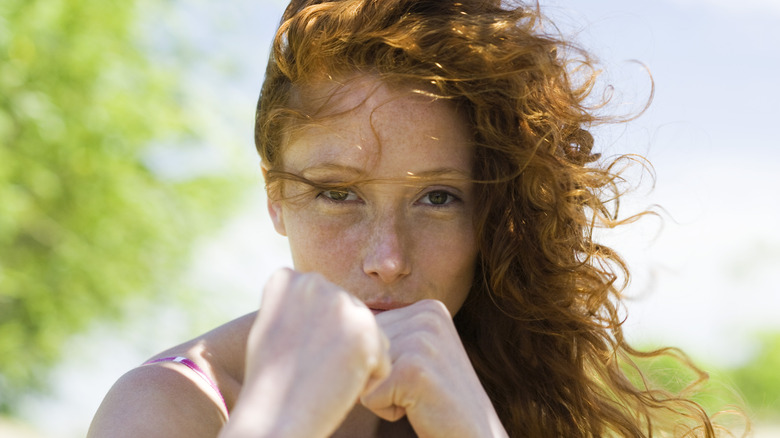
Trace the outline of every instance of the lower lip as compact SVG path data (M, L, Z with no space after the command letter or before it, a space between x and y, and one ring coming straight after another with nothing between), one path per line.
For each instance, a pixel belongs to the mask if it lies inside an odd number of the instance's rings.
M370 309L373 314L376 315L380 313L384 312L387 310L371 309Z

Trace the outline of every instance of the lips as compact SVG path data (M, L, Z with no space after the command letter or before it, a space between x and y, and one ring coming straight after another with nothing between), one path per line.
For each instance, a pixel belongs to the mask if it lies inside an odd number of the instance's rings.
M389 303L369 302L365 302L366 306L371 310L374 315L390 310L392 310L400 308L405 307L412 303Z

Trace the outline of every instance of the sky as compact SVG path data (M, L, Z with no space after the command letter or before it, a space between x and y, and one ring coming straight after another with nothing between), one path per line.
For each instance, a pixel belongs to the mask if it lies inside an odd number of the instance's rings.
M656 188L632 200L639 206L656 204L663 208L663 227L651 221L617 236L616 245L627 256L637 277L629 292L638 296L629 304L628 331L634 338L676 343L700 357L731 365L750 357L755 332L779 327L776 316L780 310L780 290L773 278L780 270L780 203L772 197L780 177L775 169L780 162L777 131L779 89L775 73L780 65L780 51L775 42L780 40L780 9L774 1L741 3L697 0L680 0L663 2L589 2L590 10L571 12L571 16L583 15L585 41L608 65L618 70L617 83L629 89L641 79L624 60L638 59L648 67L655 84L655 98L648 112L627 127L605 133L604 139L613 138L621 151L632 149L647 156L656 169ZM561 9L577 7L570 2L560 2Z
M629 112L641 107L648 97L651 76L655 93L651 107L637 120L621 126L595 129L597 145L606 156L633 152L647 157L654 166L655 185L648 177L623 207L634 212L653 206L660 215L603 237L625 256L634 276L628 290L626 331L633 342L682 346L697 358L725 365L737 365L755 354L757 332L780 329L780 288L775 278L780 271L780 203L778 199L780 148L778 143L780 47L780 2L773 0L659 0L654 2L541 0L542 10L555 19L564 34L574 37L604 63L604 78L616 87L616 106ZM189 167L199 172L235 172L256 175L244 205L217 235L201 244L188 275L182 279L207 291L201 300L210 310L198 323L205 328L256 309L264 281L276 268L290 264L285 240L274 233L266 213L259 168L252 141L253 114L270 42L283 7L281 0L215 2L192 0L177 2L168 15L149 19L150 39L185 38L209 50L209 59L182 78L198 94L204 118L228 119L221 129L210 132L206 140L217 146L221 141L239 145L238 160L214 160L212 153L188 158ZM175 321L202 318L173 308L163 308L141 319L132 330L121 331L97 324L90 334L74 339L69 348L72 353L55 372L56 390L52 397L25 401L25 418L53 438L83 436L94 411L111 384L125 371L157 351L187 339L194 334L182 332Z

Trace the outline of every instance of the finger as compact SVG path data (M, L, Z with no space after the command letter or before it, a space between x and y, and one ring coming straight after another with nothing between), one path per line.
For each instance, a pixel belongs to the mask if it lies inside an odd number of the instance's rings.
M378 416L389 421L395 421L403 417L406 413L405 409L397 399L399 389L397 386L397 376L393 376L392 369L389 369L389 375L377 384L372 387L367 389L360 397L360 401L363 406L370 410Z
M288 288L295 272L288 268L282 268L277 270L270 276L265 285L261 299L261 307L272 306L284 293Z
M414 316L420 314L432 314L438 317L443 317L447 319L452 319L451 315L446 307L441 301L430 299L426 299L414 303L408 306L382 312L376 315L377 321L381 324L391 324L405 321Z
M449 313L442 302L435 300L421 300L409 306L397 309L386 311L376 315L376 321L390 339L395 340L397 336L408 333L412 330L424 328L438 332L448 331L455 332L454 325Z
M406 413L405 408L398 406L393 403L393 390L388 386L386 381L373 391L362 395L360 399L361 404L373 413L383 419L389 421L396 421L403 417Z
M352 294L344 290L343 293L345 293L349 298L352 303L353 304L357 307L365 309L368 309L364 302Z
M372 413L383 419L387 421L393 422L398 420L404 417L406 413L405 409L397 406L393 406L389 408L379 409L370 409Z
M364 390L362 394L367 394L372 392L387 379L390 374L392 369L390 351L389 353L390 345L389 341L380 328L379 331L379 340L380 346L377 358L377 364L372 370Z

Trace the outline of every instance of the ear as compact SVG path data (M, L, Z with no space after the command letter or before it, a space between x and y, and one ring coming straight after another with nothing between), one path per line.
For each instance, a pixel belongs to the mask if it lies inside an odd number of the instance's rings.
M269 198L268 201L268 209L269 215L273 223L275 229L279 234L283 236L287 236L283 218L282 203L278 201L274 201Z
M266 191L267 199L267 208L275 229L280 235L287 236L283 218L283 206L281 201L273 200ZM263 177L267 184L267 174L268 170L264 163L262 169Z

